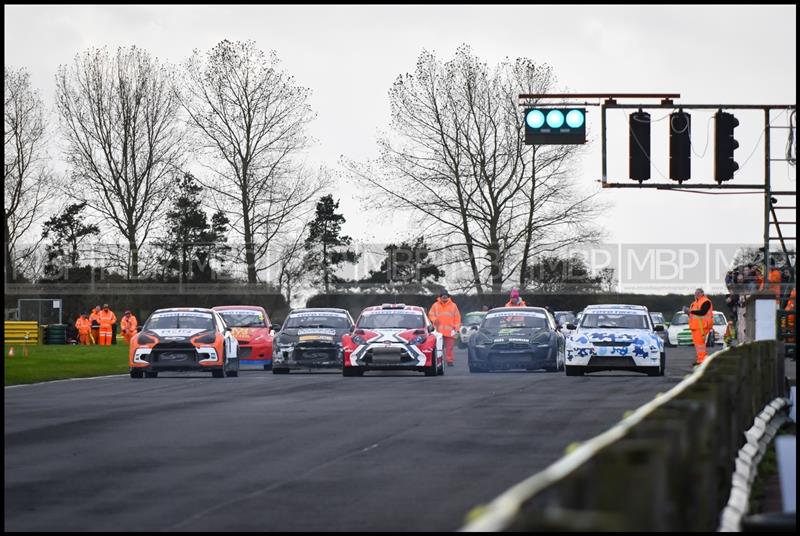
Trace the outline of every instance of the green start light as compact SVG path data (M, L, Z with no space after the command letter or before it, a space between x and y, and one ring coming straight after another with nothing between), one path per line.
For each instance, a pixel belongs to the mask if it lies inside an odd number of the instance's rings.
M564 124L565 118L564 113L559 110L551 110L547 113L546 120L547 124L550 128L554 129L558 129Z
M534 129L541 128L544 124L545 120L545 116L542 111L537 109L533 109L528 111L526 115L526 124L530 127Z
M567 125L571 128L578 128L582 127L585 121L585 114L583 110L573 109L568 112L566 116L566 121Z
M550 144L556 145L567 144L582 144L586 142L586 110L582 108L533 108L525 110L525 143L541 145Z

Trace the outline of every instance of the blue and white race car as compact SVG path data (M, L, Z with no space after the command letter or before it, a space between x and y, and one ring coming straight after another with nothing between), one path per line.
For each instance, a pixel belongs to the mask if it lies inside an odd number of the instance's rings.
M582 375L586 372L606 370L626 370L644 372L651 376L664 376L666 356L663 341L656 332L663 330L663 326L654 326L645 306L615 305L592 305L585 308L578 327L566 341L566 372L568 376Z

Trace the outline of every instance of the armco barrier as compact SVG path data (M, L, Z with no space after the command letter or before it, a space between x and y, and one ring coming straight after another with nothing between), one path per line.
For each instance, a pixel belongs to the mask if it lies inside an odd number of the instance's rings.
M37 321L4 321L4 344L38 344L40 331Z
M462 531L713 531L717 529L721 513L727 502L737 452L745 441L744 433L765 405L778 396L784 396L785 384L774 341L758 341L716 352L675 387L639 408L612 428L580 445L568 455L507 491L488 504L473 511Z

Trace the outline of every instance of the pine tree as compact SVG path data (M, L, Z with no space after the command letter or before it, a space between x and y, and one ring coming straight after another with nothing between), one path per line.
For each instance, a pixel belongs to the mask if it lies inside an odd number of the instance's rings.
M431 279L436 281L445 275L444 271L429 260L429 250L424 238L420 236L410 242L402 241L399 246L391 244L384 248L386 256L381 262L379 269L371 271L369 277L360 280L365 283L381 283L420 284Z
M343 215L335 213L340 203L334 201L332 195L322 196L317 204L315 218L309 225L309 235L306 239L304 246L307 251L305 261L308 270L318 278L316 282L322 281L325 292L329 292L330 284L342 281L333 272L343 263L356 263L360 255L349 249L343 249L351 245L352 241L351 237L344 235L340 235L342 224L346 221Z
M77 268L79 261L79 244L86 237L99 234L99 227L94 224L88 224L83 223L84 218L82 213L86 206L85 202L68 205L63 212L52 217L44 223L42 237L43 239L52 238L52 242L46 246L47 260L44 270L47 276L52 277L60 275L65 267Z
M163 253L160 262L164 278L169 279L174 272L183 282L191 278L197 281L210 281L213 274L209 262L213 260L221 261L230 248L226 243L226 236L229 220L221 210L214 214L210 226L206 214L201 206L200 197L202 188L191 173L185 173L177 186L177 196L166 216L168 233L160 242Z

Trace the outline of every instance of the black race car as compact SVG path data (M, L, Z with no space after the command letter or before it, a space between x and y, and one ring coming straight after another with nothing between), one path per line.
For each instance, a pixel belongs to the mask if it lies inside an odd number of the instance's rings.
M486 372L492 370L524 369L529 370L544 369L553 372L563 370L565 362L565 338L559 331L553 317L546 309L537 307L503 307L490 310L470 337L468 345L468 364L471 372Z
M291 311L273 341L273 353L272 368L273 374L285 374L295 369L322 369L327 368L341 370L343 354L342 347L342 336L349 332L354 323L352 317L346 309L332 308L304 308Z

